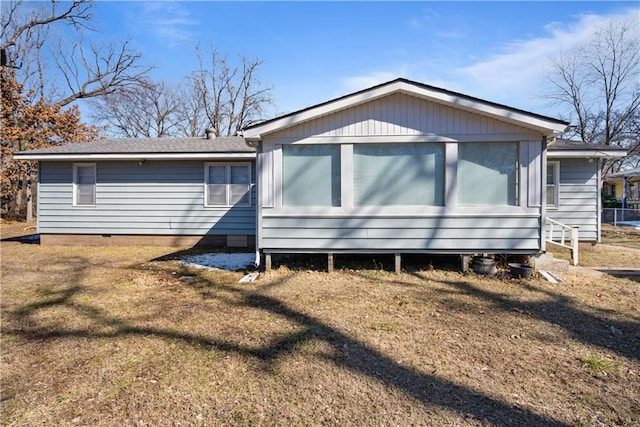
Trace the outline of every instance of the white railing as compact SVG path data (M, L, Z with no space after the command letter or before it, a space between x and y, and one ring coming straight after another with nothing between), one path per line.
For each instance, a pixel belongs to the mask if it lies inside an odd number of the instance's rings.
M547 227L546 228L545 242L553 244L570 250L572 259L571 264L577 267L579 256L579 242L578 238L579 234L579 227L566 225L550 218L546 218ZM553 239L556 231L560 232L560 239Z

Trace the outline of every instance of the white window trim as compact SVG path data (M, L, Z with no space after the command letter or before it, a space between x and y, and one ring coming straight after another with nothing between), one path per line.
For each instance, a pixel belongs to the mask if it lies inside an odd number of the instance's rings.
M235 206L238 207L251 207L252 175L250 162L235 162L231 163L227 162L205 162L204 167L204 206L212 208L226 208ZM230 196L231 166L240 166L247 167L249 180L248 187L248 193L249 195L247 204L230 204ZM226 200L227 204L213 204L209 203L209 193L208 189L209 181L209 166L224 166L226 169Z
M96 205L97 194L96 190L97 184L97 168L96 163L73 163L73 175L72 198L72 205L75 207L95 207ZM94 204L80 204L77 199L78 169L80 167L92 167L94 174L93 180L94 194Z
M559 209L559 204L560 182L560 161L547 161L547 169L553 168L555 172L555 184L552 185L555 187L554 196L554 200L553 204L546 204L546 194L547 188L552 184L546 183L545 192L545 202L547 210L555 210Z

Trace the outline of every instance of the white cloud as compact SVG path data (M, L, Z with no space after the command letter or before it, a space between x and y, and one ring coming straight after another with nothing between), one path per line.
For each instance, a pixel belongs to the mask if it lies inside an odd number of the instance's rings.
M446 58L426 58L414 57L412 62L396 63L386 69L344 78L342 80L342 94L364 89L400 77L404 77L439 87L523 109L550 115L560 115L561 111L544 111L550 108L547 101L542 97L547 84L544 74L549 59L564 50L591 39L598 28L613 18L637 18L639 9L630 9L623 15L606 15L588 14L578 15L574 23L551 22L544 27L545 35L538 37L507 42L500 46L491 46L493 51L500 50L502 53L487 57L478 57L470 58L470 66L450 67Z
M366 74L349 77L342 79L342 86L347 93L361 90L395 79L399 77L403 77L402 73L391 71L376 71Z
M531 39L514 41L504 46L504 52L474 63L468 66L457 69L454 75L459 82L464 81L461 86L473 89L474 95L506 103L521 102L530 102L541 93L544 83L544 71L550 57L554 56L578 43L585 42L592 38L596 30L615 16L605 15L586 14L578 17L577 22L568 25L555 22L549 23L545 28L547 35ZM634 9L627 12L626 17L637 16L638 10Z
M192 17L188 9L183 5L177 2L151 2L144 4L144 15L140 21L146 28L150 32L152 32L172 46L178 45L196 39L196 34L191 28L199 24L198 20Z

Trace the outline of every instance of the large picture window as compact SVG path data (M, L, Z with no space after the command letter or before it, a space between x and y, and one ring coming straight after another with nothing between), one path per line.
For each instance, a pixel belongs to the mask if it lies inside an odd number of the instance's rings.
M231 164L209 163L205 165L205 206L215 207L220 206L250 206L250 191L251 173L250 164Z
M90 163L73 164L73 206L96 206L96 164Z
M519 157L518 142L496 143L460 143L458 147L458 201L460 205L479 205L514 206L518 204L518 183Z
M282 146L283 160L282 185L282 200L284 206L341 206L341 178L340 145L324 145L286 145Z
M444 181L444 149L443 144L431 143L408 143L404 144L354 144L354 172L353 176L354 206L439 206L443 205Z

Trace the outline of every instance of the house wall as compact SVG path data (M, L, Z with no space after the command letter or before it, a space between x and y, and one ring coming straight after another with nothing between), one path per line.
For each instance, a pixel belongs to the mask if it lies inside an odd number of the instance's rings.
M40 168L38 228L40 234L63 234L189 236L250 236L250 246L255 232L256 211L255 176L255 162L252 162L252 198L251 207L212 208L204 206L204 161L147 161L141 165L134 161L97 161L96 205L92 207L73 207L73 162L53 161L42 161Z
M284 130L272 136L282 138L334 137L347 136L434 136L448 136L452 139L465 134L467 140L484 134L483 141L488 136L502 138L507 135L529 137L532 133L525 128L477 114L459 110L451 107L423 100L406 94L397 93L392 95L322 117Z
M541 249L542 157L543 137L539 133L501 121L419 99L405 94L396 94L319 118L273 134L264 136L258 158L261 185L258 242L259 247L265 252L337 252L341 251L462 253L537 252ZM398 206L358 207L353 204L353 147L360 143L405 143L434 142L443 144L445 155L445 190L443 206L413 207ZM458 144L462 142L485 143L498 141L518 143L520 160L518 179L519 202L517 206L459 206L457 200ZM287 144L340 144L342 189L340 206L321 208L284 206L282 202L282 147ZM488 190L478 187L479 193Z
M559 209L547 209L547 217L572 226L579 226L579 241L598 241L598 209L599 203L598 162L594 160L590 162L586 159L572 159L568 158L560 159L553 158L560 161L559 199Z

